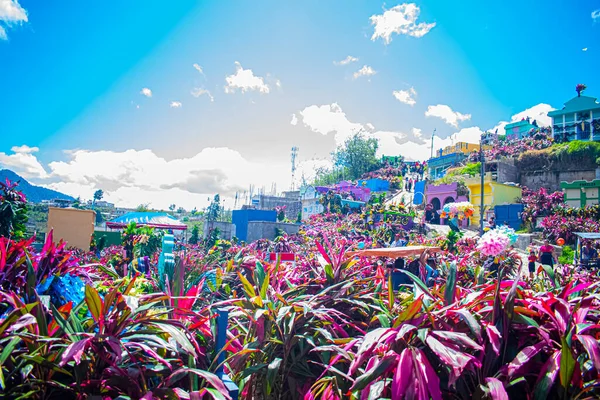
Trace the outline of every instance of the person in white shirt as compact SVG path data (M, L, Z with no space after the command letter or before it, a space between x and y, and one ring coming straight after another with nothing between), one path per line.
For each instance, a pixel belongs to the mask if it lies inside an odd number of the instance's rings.
M408 243L408 242L405 237L403 232L400 231L395 234L395 239L390 245L391 248L400 247L405 247Z

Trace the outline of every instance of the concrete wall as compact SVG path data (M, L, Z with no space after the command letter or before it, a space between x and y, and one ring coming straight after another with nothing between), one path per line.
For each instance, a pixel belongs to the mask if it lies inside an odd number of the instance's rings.
M259 239L264 238L271 240L274 240L275 236L275 229L278 228L283 230L289 235L296 234L301 226L297 224L291 224L274 222L260 221L252 221L248 223L246 242L250 243Z
M298 218L298 214L302 212L302 204L299 197L293 198L261 195L259 198L259 203L257 208L264 210L273 210L277 207L286 206L285 213L284 211L286 217L294 222Z
M62 239L68 243L67 246L79 248L85 251L89 251L92 236L94 232L95 212L91 210L85 210L49 207L47 226L48 232L53 229L53 240L56 244Z
M231 240L236 234L236 226L232 223L216 221L209 222L205 222L203 229L203 238L206 238L210 231L215 228L218 228L220 232L220 238L227 240Z
M560 183L564 181L569 182L580 180L592 180L596 179L596 170L587 170L583 171L547 171L525 172L521 172L520 185L533 190L538 190L543 187L552 192L555 191L560 191Z
M497 178L495 180L500 183L519 183L519 175L520 171L514 164L504 161L497 161L496 164L496 171L491 173Z

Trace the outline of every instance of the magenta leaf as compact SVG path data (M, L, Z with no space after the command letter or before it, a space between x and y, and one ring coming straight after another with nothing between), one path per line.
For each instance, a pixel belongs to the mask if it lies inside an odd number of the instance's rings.
M546 346L546 342L540 342L534 345L526 347L518 353L514 360L508 365L507 374L510 379L514 378L514 377L521 369L525 365L541 350Z
M600 348L598 340L591 336L587 335L577 335L577 338L581 343L585 349L589 356L591 361L592 361L594 366L599 373L600 371Z
M496 355L499 355L500 349L500 343L501 335L497 328L492 324L488 324L486 327L486 333L490 342L492 349Z
M405 348L400 355L392 381L392 399L401 399L404 397L410 381L413 375L413 366L412 353L409 348Z
M442 400L442 394L440 388L440 381L438 375L429 362L422 350L415 348L413 351L415 356L414 358L415 366L420 372L421 377L420 384L426 387L432 400ZM424 400L428 400L430 398L426 396Z
M450 379L449 384L452 385L459 377L466 366L472 361L474 364L479 365L479 362L472 356L466 353L461 352L451 348L443 344L431 335L428 335L426 339L426 343L434 353L440 357L441 361L449 367L451 368Z
M62 359L59 365L62 366L66 365L69 361L74 360L77 365L81 362L81 358L83 354L90 346L93 338L92 337L80 340L69 345L63 354Z
M493 400L510 400L502 382L498 379L491 377L487 377L489 378L485 378L485 381L489 390L490 395Z

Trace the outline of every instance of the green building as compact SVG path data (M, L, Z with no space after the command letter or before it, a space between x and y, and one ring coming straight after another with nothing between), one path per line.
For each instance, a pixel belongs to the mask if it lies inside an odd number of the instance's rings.
M581 180L570 182L561 182L560 186L564 193L564 200L567 205L577 208L582 208L586 206L598 204L599 202L600 179L596 179L592 181Z
M552 127L555 141L560 142L565 142L573 140L592 141L600 141L600 105L594 97L584 96L578 92L578 96L573 98L565 103L563 109L549 112L548 116L552 118Z

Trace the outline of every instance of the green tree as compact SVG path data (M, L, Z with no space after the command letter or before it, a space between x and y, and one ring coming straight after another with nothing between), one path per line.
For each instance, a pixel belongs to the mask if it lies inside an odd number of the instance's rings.
M379 161L376 155L378 148L378 141L374 138L366 138L362 132L357 132L351 137L347 139L343 145L338 147L333 154L333 161L336 166L347 169L349 179L359 179L365 173L379 168Z
M188 242L191 244L197 244L199 240L199 227L198 225L194 225L193 229L192 227L191 235Z
M220 195L216 194L213 199L212 201L207 209L206 215L207 221L217 221L219 218L222 212L222 208L221 204Z
M11 183L7 181L6 183L0 182L0 235L5 237L12 236L17 239L23 238L26 232L27 212L27 204L25 196L21 192L16 189L17 183Z
M176 208L176 205L175 204L171 204L169 207L169 210L172 212L174 212Z
M149 207L149 203L145 203L147 204L141 204L136 207L136 211L139 212L146 212L150 211Z
M103 198L104 194L103 190L101 189L95 191L93 196L94 202L99 201Z

